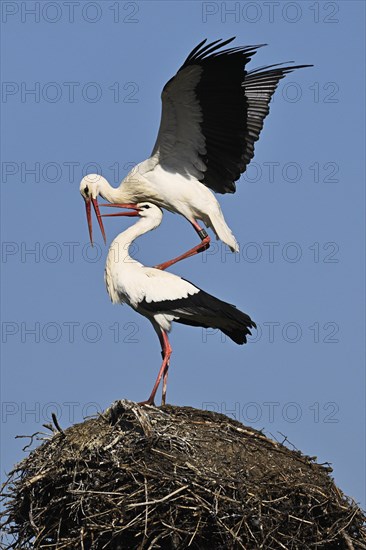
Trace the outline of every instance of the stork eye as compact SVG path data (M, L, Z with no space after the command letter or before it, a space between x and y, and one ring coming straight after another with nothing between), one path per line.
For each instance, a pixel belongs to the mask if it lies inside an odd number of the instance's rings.
M149 209L150 207L150 205L143 205L142 208L145 209Z
M84 189L84 192L87 197L89 194L89 189L87 185Z

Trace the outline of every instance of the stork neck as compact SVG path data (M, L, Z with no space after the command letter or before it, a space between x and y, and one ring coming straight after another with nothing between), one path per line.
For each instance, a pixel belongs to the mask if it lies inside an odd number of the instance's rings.
M154 219L140 218L136 223L121 233L113 240L108 253L107 262L112 261L116 267L123 264L140 263L129 256L131 246L137 238L153 229L158 225Z
M115 188L110 185L106 180L102 186L101 185L100 191L100 195L106 200L111 203L115 203L122 202L124 201L123 192L121 188L122 187Z

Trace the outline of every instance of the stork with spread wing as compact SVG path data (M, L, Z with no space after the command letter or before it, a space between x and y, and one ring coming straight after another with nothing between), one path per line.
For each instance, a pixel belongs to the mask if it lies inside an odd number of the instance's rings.
M236 181L246 169L254 154L254 144L258 140L265 118L269 112L269 102L279 82L287 73L310 65L285 66L271 65L250 71L245 70L247 64L260 46L222 48L232 42L232 38L224 41L218 40L205 46L206 40L194 48L176 74L165 86L162 93L162 115L157 139L151 156L136 166L122 182L118 188L114 188L101 176L93 174L84 177L80 185L80 192L85 199L90 233L92 240L91 204L93 204L104 236L97 198L99 194L112 204L148 201L172 212L181 214L191 223L201 239L200 243L185 253L156 267L164 269L181 260L209 248L210 237L198 221L214 231L217 238L228 245L232 251L238 251L238 244L226 222L214 193L234 193Z

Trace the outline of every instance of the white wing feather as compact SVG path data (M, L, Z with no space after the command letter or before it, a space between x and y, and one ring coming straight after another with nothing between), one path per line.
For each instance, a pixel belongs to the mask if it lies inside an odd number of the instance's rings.
M131 270L130 277L125 271L122 278L118 281L116 290L120 297L120 299L135 308L145 299L148 303L185 298L197 293L201 290L187 281L174 274L149 267L139 267L141 268Z

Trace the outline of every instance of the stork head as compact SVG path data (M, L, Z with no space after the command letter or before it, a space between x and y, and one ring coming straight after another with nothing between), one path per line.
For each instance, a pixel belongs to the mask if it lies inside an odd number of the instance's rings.
M148 202L141 202L136 205L137 210L138 208L138 213L139 217L144 218L149 218L149 219L158 221L160 225L163 215L162 209L156 205Z
M80 192L84 199L92 197L96 200L99 195L103 196L103 191L110 186L107 180L102 176L98 174L89 174L84 176L80 184Z
M96 174L89 174L83 178L80 184L80 192L85 202L88 225L91 244L93 244L92 228L91 205L93 206L104 241L106 244L106 239L105 232L99 209L98 200L97 201L98 195L102 193L103 186L110 184L101 176Z

